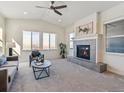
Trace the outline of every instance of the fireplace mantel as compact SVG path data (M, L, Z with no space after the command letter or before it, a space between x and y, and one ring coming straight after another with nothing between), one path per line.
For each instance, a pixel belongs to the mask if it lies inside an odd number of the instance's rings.
M100 34L94 34L92 35L82 36L82 38L77 38L73 39L74 43L74 56L76 57L77 50L76 49L77 45L90 45L91 49L90 53L91 51L91 59L88 61L97 63L99 62L102 62L103 58L102 57L103 49L102 51L103 47L103 44L102 46L103 43L102 44L103 41L103 37L102 36L104 35Z
M84 40L94 39L98 39L102 38L102 34L93 34L91 35L85 35L81 37L83 38L74 38L73 41Z

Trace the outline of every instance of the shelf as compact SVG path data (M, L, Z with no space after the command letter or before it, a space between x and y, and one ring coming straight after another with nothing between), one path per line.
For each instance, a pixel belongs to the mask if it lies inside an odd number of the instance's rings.
M119 53L109 52L105 52L106 54L111 55L119 55L124 56L124 53Z
M124 35L115 35L113 36L108 36L105 38L113 38L120 37L124 37Z
M103 35L101 34L97 34L93 35L85 36L81 38L76 38L72 40L74 41L84 40L97 39Z

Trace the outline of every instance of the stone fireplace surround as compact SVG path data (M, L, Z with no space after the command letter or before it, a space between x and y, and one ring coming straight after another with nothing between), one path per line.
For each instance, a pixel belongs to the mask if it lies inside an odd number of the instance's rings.
M73 40L74 42L74 57L77 57L77 45L90 45L90 60L88 60L86 61L97 63L101 62L102 57L101 59L102 50L101 52L102 46L102 35L100 34L94 34L96 35L91 35L83 36L83 38L77 38Z
M77 38L73 40L74 42L74 56L68 56L67 59L69 62L72 62L80 65L85 67L89 69L91 69L95 71L100 72L100 73L106 71L107 69L107 65L101 62L102 56L101 57L102 52L101 50L103 45L102 44L102 39L103 39L101 34L96 34L94 35L85 36L82 38ZM77 57L77 45L90 45L90 60L85 59Z
M80 45L90 45L90 58L89 62L96 62L96 40L94 39L90 40L75 40L74 43L74 56L77 57L77 46ZM88 61L88 60L87 59L87 61Z

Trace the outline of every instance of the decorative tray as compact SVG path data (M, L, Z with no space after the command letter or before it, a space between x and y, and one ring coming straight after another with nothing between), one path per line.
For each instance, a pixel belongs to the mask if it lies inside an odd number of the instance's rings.
M44 64L41 62L35 62L35 65L39 66Z

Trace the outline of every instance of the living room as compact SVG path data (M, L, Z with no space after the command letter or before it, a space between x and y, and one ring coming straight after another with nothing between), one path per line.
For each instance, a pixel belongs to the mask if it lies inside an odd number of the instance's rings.
M0 1L0 53L1 57L6 57L7 62L0 66L0 91L17 92L69 92L84 92L88 91L97 92L123 92L124 80L124 62L123 64L124 57L123 52L124 54L124 42L123 38L124 34L123 28L124 22L124 13L122 12L124 8L124 1ZM40 65L33 64L36 60L41 60L43 58L42 64L40 68L41 73L37 76L35 69ZM35 60L30 58L30 55L33 55L33 51L38 51L40 53L40 57ZM44 78L40 77L40 74L44 74L49 75ZM59 6L63 7L60 9L57 7ZM42 71L46 72L47 73L42 73ZM15 62L9 62L13 60ZM61 49L61 44L63 46ZM41 55L43 57L40 59ZM0 60L4 58L0 58ZM8 63L12 63L11 65ZM41 67L46 66L43 68Z

